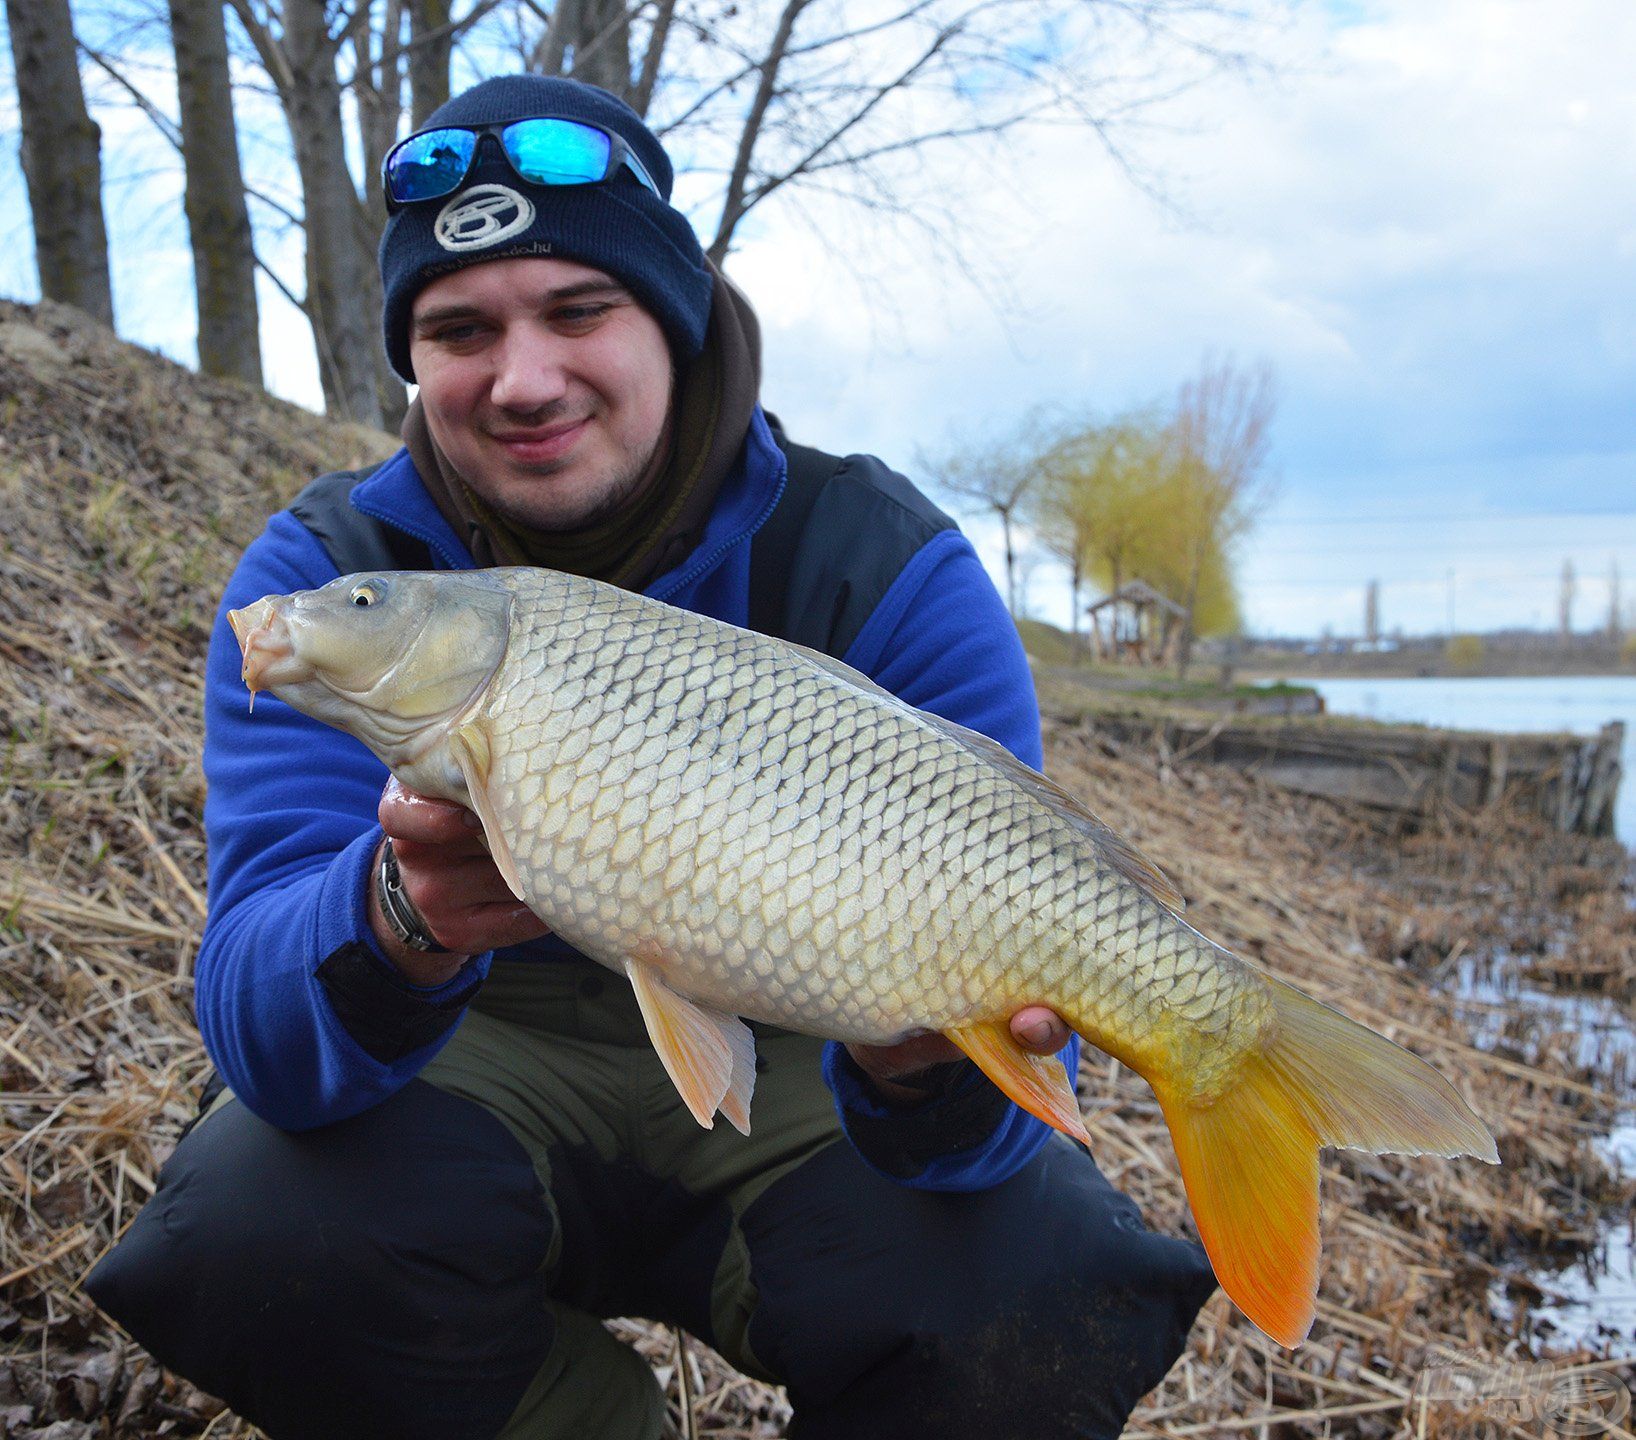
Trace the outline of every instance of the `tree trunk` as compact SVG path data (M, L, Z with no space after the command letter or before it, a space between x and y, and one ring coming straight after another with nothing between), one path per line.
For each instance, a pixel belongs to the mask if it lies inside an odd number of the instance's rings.
M185 205L194 260L200 370L205 374L236 378L258 387L263 385L253 243L233 115L225 24L221 0L170 0L172 37L175 50L185 176Z
M645 118L653 97L675 13L676 0L658 0L640 75L629 101L638 114Z
M1077 555L1071 563L1071 600L1070 633L1072 642L1071 649L1075 665L1079 661L1081 647L1079 643L1082 578L1082 567Z
M379 304L371 309L370 294L379 295L379 281L373 261L360 243L359 201L347 168L335 50L326 30L323 0L285 0L284 45L289 64L285 106L302 183L306 236L307 306L318 348L326 405L331 414L377 427L386 423L377 387Z
M1178 680L1185 681L1191 661L1194 635L1194 616L1199 590L1199 565L1196 564L1190 579L1185 604L1185 612L1179 622L1180 627L1177 643Z
M573 78L601 87L624 100L633 90L630 53L630 16L624 0L580 0L571 73Z
M548 76L559 76L565 73L568 48L577 32L580 0L558 0L553 7L548 25L535 47L528 64L529 72Z
M354 11L350 34L354 73L352 90L358 113L366 197L354 206L354 236L366 288L356 301L365 314L378 320L383 306L383 294L376 257L387 216L384 193L379 180L386 155L395 141L403 112L402 83L407 61L401 41L404 0L388 0L379 30L373 29L371 7L361 6ZM383 344L377 339L371 343L381 427L396 432L408 407L406 391L393 372ZM407 65L414 64L411 49Z
M421 128L430 114L450 98L450 67L454 38L451 28L451 0L410 0L410 25L409 76L411 99L411 124L414 129Z
M101 197L100 130L87 111L77 65L77 52L68 0L6 0L21 123L21 160L29 196L42 294L49 299L73 305L111 327L114 321L105 224Z

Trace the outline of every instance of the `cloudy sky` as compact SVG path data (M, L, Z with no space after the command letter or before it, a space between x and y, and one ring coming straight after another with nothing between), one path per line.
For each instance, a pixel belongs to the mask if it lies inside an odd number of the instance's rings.
M1165 126L1132 138L1170 204L1139 190L1085 133L1057 130L1014 142L992 183L933 158L919 179L960 194L961 247L989 278L979 287L909 243L855 223L821 241L790 205L758 210L729 266L764 318L767 402L798 437L834 448L874 450L903 468L957 436L992 433L1039 400L1101 413L1167 397L1209 354L1270 363L1277 375L1276 496L1238 557L1247 622L1256 633L1357 632L1368 580L1380 581L1383 626L1413 632L1555 624L1564 561L1578 572L1575 624L1585 629L1606 619L1611 566L1622 571L1625 604L1636 599L1636 282L1636 6L1621 0L1299 0L1257 33L1274 75L1207 85L1164 113ZM109 202L121 333L183 359L192 358L185 240L152 242L174 228L175 184L131 122L103 117L121 183ZM263 299L265 360L272 389L309 404L317 397L311 346L285 305ZM26 210L12 142L0 173L0 295L36 295ZM1054 570L1034 570L1028 597L1034 612L1063 620L1067 591ZM0 125L17 133L9 94Z

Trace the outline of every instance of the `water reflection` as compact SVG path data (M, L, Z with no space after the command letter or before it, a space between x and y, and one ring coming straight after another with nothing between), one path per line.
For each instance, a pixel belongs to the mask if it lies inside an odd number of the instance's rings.
M1551 993L1530 987L1519 977L1520 960L1503 954L1483 963L1471 958L1461 960L1452 983L1475 1046L1553 1071L1577 1071L1591 1076L1598 1086L1630 1098L1632 1107L1618 1115L1610 1132L1591 1141L1593 1150L1620 1181L1636 1178L1636 1025L1628 1008L1608 996ZM1587 1350L1606 1357L1636 1358L1636 1216L1628 1214L1606 1219L1588 1256L1561 1270L1538 1269L1532 1275L1546 1297L1529 1307L1528 1329L1553 1350ZM1517 1309L1501 1282L1495 1282L1489 1297L1496 1313L1510 1318Z

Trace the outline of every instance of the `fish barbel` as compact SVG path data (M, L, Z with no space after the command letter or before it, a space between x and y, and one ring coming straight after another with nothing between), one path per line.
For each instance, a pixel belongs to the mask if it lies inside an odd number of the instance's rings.
M1063 1063L1024 1052L1009 1034L1009 1016L1028 1004L1050 1005L1085 1039L1145 1077L1164 1111L1200 1235L1224 1289L1259 1327L1287 1346L1304 1339L1316 1308L1319 1147L1498 1158L1492 1136L1449 1083L1417 1057L1211 942L1180 919L1181 898L1163 874L1059 787L987 738L909 706L834 659L586 579L530 568L358 575L230 612L248 683L362 739L406 786L474 809L498 867L515 893L567 942L630 980L654 1045L691 1112L707 1127L717 1111L748 1132L755 1041L740 1016L843 1041L888 1044L918 1031L944 1033L1017 1103L1073 1138L1090 1143Z

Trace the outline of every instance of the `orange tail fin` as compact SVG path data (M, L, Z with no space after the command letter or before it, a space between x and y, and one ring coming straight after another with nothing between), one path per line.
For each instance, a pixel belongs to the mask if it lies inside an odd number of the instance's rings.
M1206 1106L1195 1103L1183 1083L1150 1075L1170 1129L1193 1215L1222 1287L1253 1322L1281 1344L1292 1347L1304 1340L1314 1318L1318 1269L1318 1149L1325 1145L1379 1152L1475 1156L1498 1163L1493 1137L1449 1083L1430 1066L1392 1042L1282 982L1268 978L1277 1018L1264 1049L1244 1063L1232 1087Z

